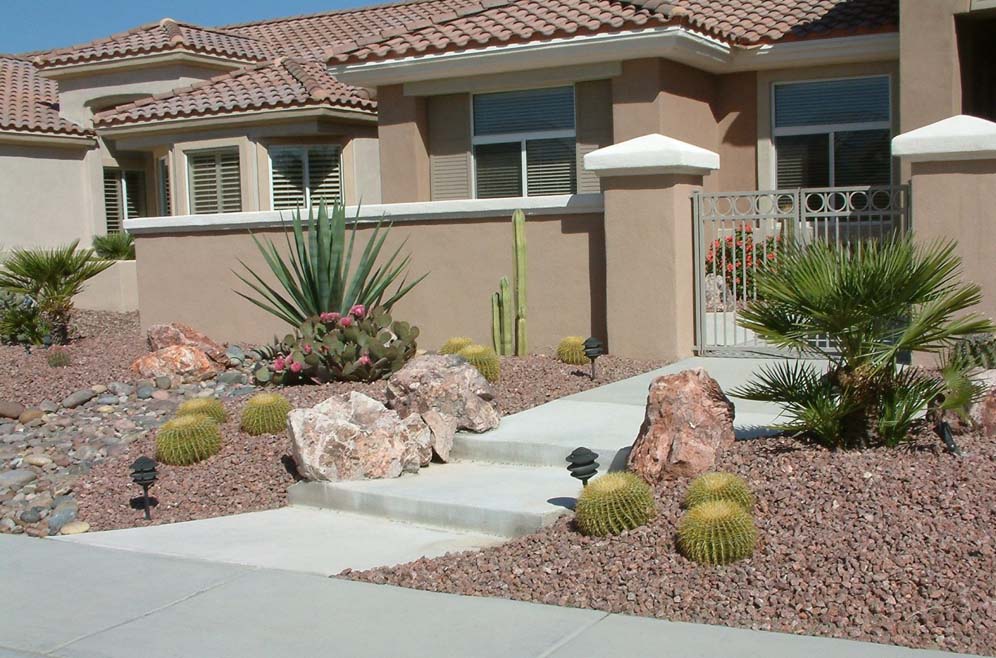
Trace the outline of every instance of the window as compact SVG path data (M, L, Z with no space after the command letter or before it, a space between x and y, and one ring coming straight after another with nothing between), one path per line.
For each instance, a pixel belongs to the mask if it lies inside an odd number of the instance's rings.
M887 185L891 182L891 114L890 79L886 76L776 84L773 91L774 125L773 129L776 157L776 184L778 188Z
M473 124L472 139L474 159L476 198L572 194L576 191L577 179L574 92L573 86L522 91L478 94L473 97Z
M170 176L168 162L168 157L163 156L157 162L158 188L158 196L159 212L160 216L168 216L172 214L170 191Z
M329 203L341 200L340 147L333 145L320 145L316 146L275 146L269 148L271 168L271 190L272 206L274 210L294 209L318 204L322 201Z
M189 186L190 208L192 214L202 214L240 212L242 208L239 152L237 147L218 150L189 152L187 156L189 175Z
M120 232L123 228L123 221L130 218L141 217L145 216L145 173L141 171L132 171L113 168L104 168L105 229L107 233Z

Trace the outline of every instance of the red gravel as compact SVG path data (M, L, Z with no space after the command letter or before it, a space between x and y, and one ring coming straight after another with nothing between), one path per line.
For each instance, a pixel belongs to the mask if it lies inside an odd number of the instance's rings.
M71 365L61 368L48 367L45 348L32 348L30 353L20 346L0 345L0 373L10 373L0 379L0 400L15 401L29 407L47 400L57 403L72 392L98 384L106 384L115 381L129 382L134 378L129 369L134 360L147 352L144 336L140 333L138 313L123 314L106 312L78 311L74 314L73 329L78 335L65 349L71 359Z
M996 441L962 435L963 460L938 451L936 438L913 449L835 453L782 438L739 442L722 459L719 467L744 475L759 496L757 522L762 543L753 558L725 568L702 568L676 554L674 536L685 480L659 487L660 517L649 525L610 539L585 539L565 519L546 531L478 552L457 554L364 572L344 572L346 578L443 592L507 598L670 619L993 655L996 645Z

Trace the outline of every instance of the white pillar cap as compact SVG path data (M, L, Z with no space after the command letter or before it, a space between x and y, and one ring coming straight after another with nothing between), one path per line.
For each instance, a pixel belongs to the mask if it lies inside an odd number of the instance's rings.
M996 159L996 123L968 115L957 115L897 136L892 141L892 154L897 157L902 157L912 162Z
M665 174L697 174L704 175L720 168L720 156L715 152L675 139L658 134L648 134L591 152L584 157L584 167L599 176L623 176Z

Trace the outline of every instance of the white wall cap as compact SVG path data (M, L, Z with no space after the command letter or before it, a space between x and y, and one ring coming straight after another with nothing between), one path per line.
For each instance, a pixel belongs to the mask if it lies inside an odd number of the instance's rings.
M892 152L894 156L905 158L912 162L996 159L996 123L968 115L957 115L897 136L892 141Z
M720 168L720 156L715 152L675 139L658 134L648 134L591 152L584 157L584 167L599 176L621 176L659 174L705 174Z

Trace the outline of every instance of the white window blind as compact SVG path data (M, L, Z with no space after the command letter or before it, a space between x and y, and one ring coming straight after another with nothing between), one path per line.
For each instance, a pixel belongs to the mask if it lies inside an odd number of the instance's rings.
M120 232L123 228L123 221L126 219L145 216L145 173L141 171L131 171L112 168L104 168L105 227L107 233Z
M107 233L111 233L121 231L124 214L124 210L122 206L122 199L120 179L120 171L113 169L104 169L104 190L105 212L105 225Z
M574 94L573 86L543 89L481 94L473 96L473 146L476 196L481 199L527 195L533 196L575 193L577 188L577 169Z
M188 153L189 185L190 206L192 214L204 214L238 212L242 210L241 195L241 180L238 148L232 148L217 151Z
M316 146L270 147L272 203L275 210L292 209L319 204L321 202L331 203L341 200L341 148L333 145L320 145Z
M775 85L773 95L773 124L776 161L776 185L781 188L807 187L888 185L892 180L891 143L891 98L890 79L886 75L859 78L787 83Z

